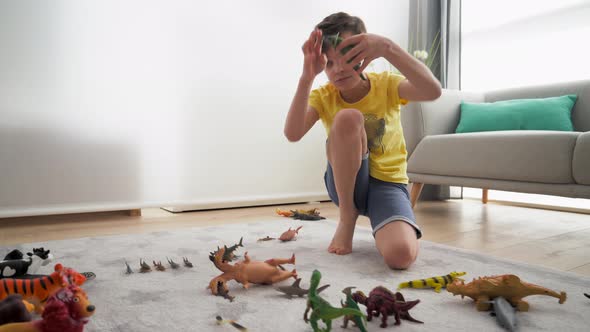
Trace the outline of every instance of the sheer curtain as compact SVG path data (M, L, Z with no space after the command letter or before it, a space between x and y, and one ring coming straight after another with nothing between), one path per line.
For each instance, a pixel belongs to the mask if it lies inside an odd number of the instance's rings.
M458 89L462 86L460 81L461 53L461 0L441 0L437 1L425 0L410 1L409 40L409 52L412 53L417 50L425 50L429 52L429 57L434 57L430 67L434 74L439 80L443 88L452 89ZM420 200L437 200L457 197L456 190L451 190L450 186L432 185L425 185L420 196ZM439 46L437 40L441 40Z

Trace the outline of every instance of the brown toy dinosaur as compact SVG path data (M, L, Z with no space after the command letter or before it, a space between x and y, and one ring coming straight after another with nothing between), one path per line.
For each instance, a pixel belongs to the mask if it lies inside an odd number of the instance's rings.
M490 309L490 301L496 297L503 297L520 311L528 311L529 307L528 303L521 299L531 295L545 295L558 298L561 305L566 301L567 296L565 292L559 293L537 285L521 281L519 277L515 275L508 274L503 275L484 277L478 278L467 284L463 281L457 280L447 286L447 290L454 295L458 295L471 297L476 303L476 307L478 311L486 311Z
M272 284L292 277L297 280L297 274L295 268L291 271L283 271L277 267L281 264L295 264L295 255L288 259L270 259L264 262L251 260L247 253L244 254L244 260L238 262L233 265L222 259L226 248L221 248L215 253L213 262L216 267L224 273L212 279L208 287L215 296L219 291L220 286L223 292L229 292L226 283L231 280L235 280L240 283L242 283L244 288L249 288L250 283L261 284Z
M418 323L423 323L423 322L415 319L409 314L409 310L418 304L421 300L406 301L401 293L399 292L394 293L382 286L377 286L370 292L368 297L361 291L357 291L352 294L352 301L365 305L367 309L367 321L371 321L373 317L377 317L381 314L382 322L380 326L383 328L387 327L387 322L388 316L393 315L395 320L394 325L401 325L401 319L403 319Z
M279 240L284 242L293 240L298 233L298 232L302 227L303 226L299 226L297 229L293 230L289 227L289 229L280 235Z

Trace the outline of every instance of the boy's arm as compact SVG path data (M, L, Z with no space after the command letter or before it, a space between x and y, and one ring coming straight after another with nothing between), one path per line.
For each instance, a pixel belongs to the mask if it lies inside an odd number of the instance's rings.
M441 86L428 67L405 51L398 45L387 38L373 34L358 34L345 39L336 49L336 53L340 55L340 50L350 45L356 45L340 59L345 63L352 68L355 64L362 63L357 72L362 72L372 60L383 57L398 69L407 78L398 85L398 93L400 98L415 101L423 101L437 99L441 93Z
M288 140L292 142L299 141L319 119L318 111L308 105L309 96L313 82L316 76L324 70L328 59L321 53L322 39L322 31L316 28L310 35L307 41L303 44L302 49L304 56L304 64L302 74L298 85L297 90L292 102L285 122L284 133Z
M407 78L398 84L398 94L400 98L412 101L425 101L437 99L441 95L442 91L440 83L434 76L429 68L423 63L411 55L394 42L390 41L387 48L385 58L401 72Z
M284 133L287 139L291 142L299 141L313 126L319 118L317 111L312 107L308 105L309 96L313 80L306 79L302 77L299 81L296 93L291 104L287 117L284 130Z

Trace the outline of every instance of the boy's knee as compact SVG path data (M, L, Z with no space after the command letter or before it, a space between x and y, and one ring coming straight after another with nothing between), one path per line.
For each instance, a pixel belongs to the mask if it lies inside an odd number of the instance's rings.
M336 113L332 126L331 131L341 132L345 133L349 133L364 126L364 117L360 111L355 109L343 109Z
M417 250L412 245L408 244L397 244L391 246L387 251L383 253L384 261L390 268L395 269L406 269L416 260L417 254Z

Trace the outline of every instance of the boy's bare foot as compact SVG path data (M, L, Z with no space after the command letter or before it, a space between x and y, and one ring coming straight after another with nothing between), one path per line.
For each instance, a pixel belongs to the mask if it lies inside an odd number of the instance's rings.
M354 223L347 225L341 221L338 225L330 245L327 252L333 253L339 255L344 255L348 254L352 252L352 243L354 231Z

